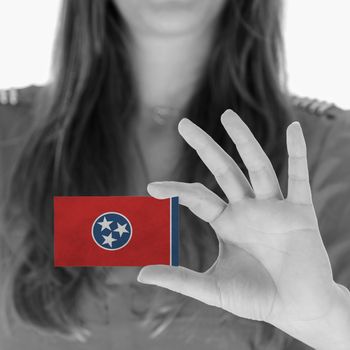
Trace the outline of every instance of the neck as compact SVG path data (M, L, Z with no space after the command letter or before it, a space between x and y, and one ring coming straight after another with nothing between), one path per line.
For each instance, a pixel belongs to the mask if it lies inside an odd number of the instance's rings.
M138 87L141 109L157 107L158 106L168 107L180 111L184 108L194 90L209 51L213 34L212 28L206 28L205 31L187 34L182 36L164 37L140 33L134 34L134 38L131 50L132 63L135 71L136 86Z

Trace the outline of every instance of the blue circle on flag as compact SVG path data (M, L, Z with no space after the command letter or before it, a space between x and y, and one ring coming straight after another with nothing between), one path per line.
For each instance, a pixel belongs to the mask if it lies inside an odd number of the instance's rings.
M120 249L124 247L128 244L131 239L132 235L132 228L131 224L129 220L125 215L115 212L106 212L97 217L94 222L92 226L92 236L94 241L100 248L112 251Z

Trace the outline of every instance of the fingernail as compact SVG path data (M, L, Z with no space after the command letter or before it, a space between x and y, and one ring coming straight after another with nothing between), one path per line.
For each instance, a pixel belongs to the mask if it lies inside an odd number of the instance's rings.
M159 185L160 185L164 182L160 181L153 181L155 182L151 182L147 185L150 186L156 185L154 186Z
M236 116L238 116L232 109L228 109L221 115L221 119L222 121L226 119L227 120L229 120Z
M143 283L143 280L141 275L139 274L137 277L137 281Z
M229 109L225 110L226 111L222 114L231 114L236 115L236 114L232 109Z
M195 123L192 122L192 121L187 118L182 118L178 124L178 129L180 132L180 133L184 131L189 126Z
M146 281L142 275L140 273L137 277L137 281L141 283L148 284L150 284L150 282Z
M179 121L178 125L191 122L188 118L184 117Z
M297 132L302 133L303 133L303 130L300 123L301 122L295 121L293 122L289 125L289 127L294 128L300 130Z
M157 192L157 188L159 191L159 185L161 185L161 182L152 182L154 183L149 183L147 186L147 191L150 192Z

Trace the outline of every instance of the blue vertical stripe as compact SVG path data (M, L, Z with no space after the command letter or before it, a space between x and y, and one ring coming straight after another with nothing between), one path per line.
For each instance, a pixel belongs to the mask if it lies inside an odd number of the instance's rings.
M179 264L179 197L177 196L171 198L171 252L171 265L174 266L178 266Z

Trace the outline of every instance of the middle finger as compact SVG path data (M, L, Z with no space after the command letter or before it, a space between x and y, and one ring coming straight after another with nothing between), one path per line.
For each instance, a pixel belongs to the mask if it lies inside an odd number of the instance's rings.
M254 190L256 198L262 199L273 198L283 199L283 197L276 174L270 161L266 154L246 124L241 119L238 115L231 110L226 110L221 117L221 122L229 135L235 144L238 152L248 170L250 180Z
M187 118L183 118L178 125L179 132L185 140L197 153L204 163L212 173L230 202L238 201L247 196L253 197L252 188L241 170L231 157L226 152L203 130Z

